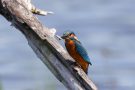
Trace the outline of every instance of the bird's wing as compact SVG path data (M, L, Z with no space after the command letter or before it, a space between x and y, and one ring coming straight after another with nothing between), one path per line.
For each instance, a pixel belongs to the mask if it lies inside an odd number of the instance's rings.
M82 58L91 65L93 64L90 62L90 59L88 55L88 54L85 49L79 41L75 41L76 50L79 54L79 56L80 54Z

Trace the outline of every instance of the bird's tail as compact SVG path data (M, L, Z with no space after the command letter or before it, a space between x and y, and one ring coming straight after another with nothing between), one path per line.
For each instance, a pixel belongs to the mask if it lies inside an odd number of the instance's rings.
M93 65L91 64L93 63L89 62L90 65Z

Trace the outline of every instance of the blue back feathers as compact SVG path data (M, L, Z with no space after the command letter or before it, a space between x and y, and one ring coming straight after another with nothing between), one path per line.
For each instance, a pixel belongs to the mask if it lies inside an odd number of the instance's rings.
M90 59L86 50L82 45L81 42L80 42L74 38L69 38L74 41L76 48L76 52L77 50L78 54L80 54L83 59L91 65L93 64L90 62Z

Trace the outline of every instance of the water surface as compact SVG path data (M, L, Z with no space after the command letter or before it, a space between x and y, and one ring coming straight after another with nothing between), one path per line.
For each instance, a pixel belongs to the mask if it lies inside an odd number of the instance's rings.
M76 0L72 1L68 0L69 1L55 0L44 0L36 1L38 0L33 0L33 3L38 7L42 9L47 10L53 11L56 15L44 16L46 17L38 16L39 20L45 25L51 28L57 28L57 34L61 35L64 31L69 29L74 31L87 50L90 56L93 66L89 68L89 76L96 84L100 90L135 90L135 79L134 77L135 73L134 68L135 70L135 41L134 43L135 35L135 12L134 5L135 1L133 0L91 0ZM0 90L67 90L53 75L48 69L36 56L28 45L28 43L23 35L17 30L13 27L11 27L9 22L8 22L2 17L0 17L0 76Z

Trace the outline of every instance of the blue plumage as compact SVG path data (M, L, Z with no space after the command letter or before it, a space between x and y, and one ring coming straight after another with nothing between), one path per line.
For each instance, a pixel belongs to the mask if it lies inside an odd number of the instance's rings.
M82 45L80 41L79 41L74 38L69 38L72 39L74 41L76 50L81 57L87 62L91 65L92 65L92 62L91 64L90 59L86 50Z

